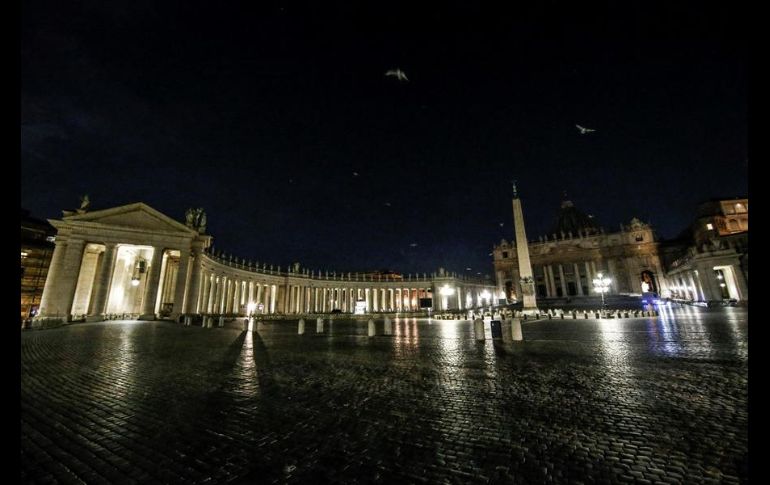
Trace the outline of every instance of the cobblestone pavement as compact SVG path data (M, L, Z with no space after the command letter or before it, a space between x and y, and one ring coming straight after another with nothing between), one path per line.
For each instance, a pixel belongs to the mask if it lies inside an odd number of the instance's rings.
M523 323L524 342L474 341L471 321L401 320L394 324L394 336L383 336L383 323L378 321L378 336L368 338L366 322L336 321L317 334L315 319L308 319L306 335L298 335L296 322L264 323L253 333L231 328L204 329L165 322L119 322L79 324L48 330L21 333L21 476L24 483L619 483L748 483L747 402L748 315L741 308L684 308L655 319L537 321Z

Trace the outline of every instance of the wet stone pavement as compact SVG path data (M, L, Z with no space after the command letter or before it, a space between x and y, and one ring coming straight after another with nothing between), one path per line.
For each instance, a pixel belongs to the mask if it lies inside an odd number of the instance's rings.
M525 342L495 341L475 342L470 321L402 320L393 323L394 336L383 336L383 322L377 321L377 336L368 338L366 322L335 321L317 335L315 319L307 319L307 334L298 336L296 322L264 323L254 333L232 328L205 329L164 322L118 322L77 324L57 329L21 333L21 474L23 483L651 483L748 483L747 452L748 311L738 308L686 308L665 312L657 319L527 321L522 325Z

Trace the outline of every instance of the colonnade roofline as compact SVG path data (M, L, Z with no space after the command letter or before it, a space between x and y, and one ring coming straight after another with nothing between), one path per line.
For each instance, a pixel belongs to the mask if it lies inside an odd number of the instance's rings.
M309 280L336 281L362 282L375 283L398 283L442 281L461 281L467 284L489 285L494 283L491 279L480 278L454 274L439 276L436 272L407 274L399 277L395 277L386 274L377 276L351 272L343 272L302 269L297 272L291 270L291 268L284 269L280 266L248 261L243 258L224 257L205 251L204 256L213 262L228 267L261 275L284 277L301 278Z

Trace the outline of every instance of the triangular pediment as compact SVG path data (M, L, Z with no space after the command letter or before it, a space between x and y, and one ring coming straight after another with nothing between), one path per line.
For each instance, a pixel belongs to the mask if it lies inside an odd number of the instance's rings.
M135 203L114 208L67 216L62 219L68 222L79 222L94 223L107 226L114 226L151 231L174 232L197 235L196 231L171 218L143 203Z

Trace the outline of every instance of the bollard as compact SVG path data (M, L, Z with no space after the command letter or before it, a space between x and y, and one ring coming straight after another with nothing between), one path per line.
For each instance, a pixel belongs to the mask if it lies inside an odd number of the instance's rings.
M561 320L564 320L564 314L565 313L561 312L560 317Z
M599 316L598 312L594 312L594 318L597 318L598 320Z
M513 341L523 341L523 335L521 325L521 319L511 319L511 333Z
M220 328L224 326L224 316L220 316L219 320L218 327L221 327Z
M386 316L384 322L384 334L387 335L392 335L392 324L390 318Z
M207 318L209 319L208 320L206 328L213 328L213 317L211 316Z
M477 341L481 341L485 340L484 329L484 323L482 319L478 319L474 320L474 334L475 338Z
M548 319L551 320L552 318L552 314L551 316L550 310L548 314Z
M248 329L249 319L247 318L245 318L243 324L243 331L247 331Z
M324 329L324 323L323 318L317 318L316 334L317 333L323 333Z
M584 310L584 318L587 319L588 319L588 312L585 312Z
M375 330L376 330L374 321L372 320L374 319L369 319L368 324L368 336L371 337L375 336Z
M298 333L299 335L303 335L305 332L305 321L302 317L298 322Z
M576 315L577 315L575 311L572 311L572 314L573 320L576 319Z

